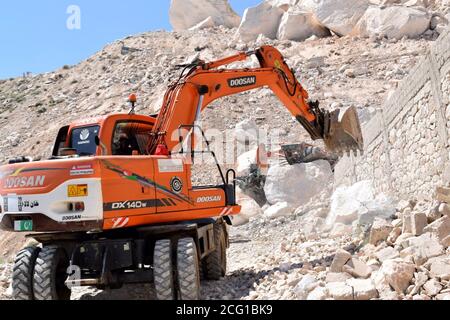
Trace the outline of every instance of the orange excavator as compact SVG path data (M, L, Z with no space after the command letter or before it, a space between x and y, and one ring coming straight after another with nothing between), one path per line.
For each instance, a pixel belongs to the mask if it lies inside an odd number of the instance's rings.
M129 96L133 107L129 114L115 114L76 122L60 128L50 160L38 161L25 157L10 160L9 164L0 167L0 225L3 230L15 232L26 232L39 243L21 250L15 259L12 283L14 298L20 300L59 300L70 299L72 287L89 286L114 289L130 283L154 283L157 299L200 299L200 278L218 280L226 274L226 250L229 246L228 226L233 224L233 215L240 213L241 208L236 202L236 179L234 170L223 172L208 143L206 152L214 158L222 181L220 185L194 186L191 180L191 169L196 156L195 144L205 136L198 124L201 112L215 99L262 87L268 86L314 139L323 139L330 150L338 153L362 150L363 144L359 121L355 110L328 112L319 108L318 103L308 102L308 94L298 81L278 50L268 45L254 51L242 53L222 60L208 63L199 60L184 66L180 78L167 90L161 110L157 116L136 115L135 110L136 96ZM230 63L247 59L251 55L257 55L261 68L232 70L223 68Z

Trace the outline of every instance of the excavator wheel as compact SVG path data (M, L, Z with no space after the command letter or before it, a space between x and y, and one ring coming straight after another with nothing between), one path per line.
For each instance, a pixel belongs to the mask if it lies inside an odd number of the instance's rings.
M65 284L67 277L67 269L69 265L69 260L64 250L57 246L45 246L38 254L34 270L33 287L34 295L36 300L70 300L71 295L71 291Z
M200 278L199 261L196 244L192 238L185 238L178 241L177 252L177 267L179 287L179 300L200 300Z
M174 300L174 291L173 270L171 252L171 240L160 240L155 243L153 262L154 270L154 279L156 294L158 300Z
M33 285L33 277L36 260L40 250L41 249L35 246L30 246L20 251L17 255L14 262L12 279L13 297L14 300L34 300Z
M216 223L214 226L214 232L215 250L206 257L202 262L203 275L205 279L210 280L219 280L225 276L227 268L226 243L226 238L224 228L224 226L221 222L220 224Z

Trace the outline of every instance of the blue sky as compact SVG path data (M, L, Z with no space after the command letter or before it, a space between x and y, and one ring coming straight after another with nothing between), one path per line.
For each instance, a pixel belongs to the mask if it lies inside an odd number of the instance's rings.
M164 29L171 30L168 14L170 0L128 0L124 1L114 0L40 0L36 1L24 0L0 1L0 79L19 76L25 72L40 73L54 70L66 64L75 64L87 58L108 43L129 35L147 31ZM77 5L81 11L81 29L71 30L67 28L67 21L70 16L67 12L69 5ZM262 0L230 0L232 6L241 16L246 7L258 4Z

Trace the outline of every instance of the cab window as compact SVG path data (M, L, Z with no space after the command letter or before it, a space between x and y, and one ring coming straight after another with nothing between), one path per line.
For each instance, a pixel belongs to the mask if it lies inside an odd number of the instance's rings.
M145 155L147 154L147 148L151 134L153 125L148 123L136 121L121 121L116 124L114 131L112 143L112 154L118 156Z
M97 146L95 137L98 136L100 130L100 126L91 126L87 127L76 128L72 130L71 139L71 148L74 149L79 156L91 156L96 154Z
M65 148L69 131L70 126L65 126L60 129L58 133L57 138L55 142L52 154L53 157L56 157L60 155L60 151Z

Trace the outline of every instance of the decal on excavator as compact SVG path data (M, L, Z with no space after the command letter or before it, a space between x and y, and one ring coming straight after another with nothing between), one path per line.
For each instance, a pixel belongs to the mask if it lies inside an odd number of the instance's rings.
M82 184L84 185L69 185L68 188L68 197L84 197L88 196L88 185L86 184Z
M223 199L222 198L221 196L204 196L206 197L201 197L197 198L197 203L202 203L215 202L219 202Z
M193 200L187 196L180 193L175 192L149 179L123 169L104 159L102 162L108 170L112 171L120 175L121 177L138 183L145 187L155 187L158 191L163 193L180 201L187 202L185 203L193 204Z
M228 83L231 88L248 86L255 85L256 83L256 76L245 76L247 77L242 77L231 79L228 80Z
M172 178L170 184L172 189L175 193L179 193L181 192L183 188L183 184L181 180L177 177L173 177L175 178Z
M71 177L72 176L91 175L95 173L94 168L93 170L92 165L76 165L78 166L73 166L70 172Z
M46 176L31 176L29 177L11 177L7 178L4 187L6 189L22 188L31 187L40 187L44 186Z
M88 139L90 135L90 131L87 129L83 129L80 134L80 140L84 141Z
M175 206L176 202L170 198L166 199L157 199L139 200L135 200L120 202L104 203L104 211L112 211L131 210L148 208L157 207L162 207Z
M282 70L282 65L280 61L279 60L275 60L274 64L276 68Z
M82 219L82 215L73 215L69 216L64 216L62 217L62 221L73 221L80 220Z
M23 188L32 187L43 187L45 183L46 176L42 175L31 176L27 177L21 177L20 175L24 173L36 172L49 171L62 170L66 169L52 168L32 168L28 169L24 168L20 168L13 171L6 172L0 173L0 179L3 179L4 177L8 177L3 185L5 189Z
M113 225L112 229L117 229L125 227L129 222L131 220L127 217L121 217L113 220L114 225Z

